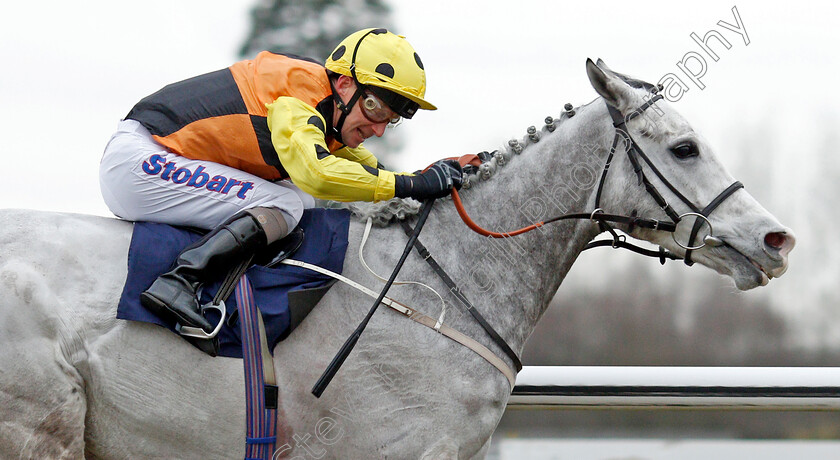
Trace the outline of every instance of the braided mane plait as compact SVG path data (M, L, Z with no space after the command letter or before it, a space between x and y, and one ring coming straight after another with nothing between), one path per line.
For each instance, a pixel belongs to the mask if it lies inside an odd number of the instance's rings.
M390 200L375 203L371 202L355 202L346 204L347 209L351 211L352 215L365 222L369 218L373 218L373 224L380 227L386 226L393 221L398 220L403 220L418 213L421 206L420 202L413 199L405 199L395 198Z
M468 189L480 182L486 181L493 177L499 168L507 164L514 157L523 153L527 147L538 142L542 136L549 135L555 130L557 124L573 116L575 112L567 105L567 110L557 118L549 117L545 119L545 126L539 131L533 126L528 128L526 136L520 139L511 139L503 149L479 154L482 161L481 167L467 166L465 170L463 189ZM342 203L338 206L349 209L353 216L365 221L369 218L373 219L373 224L380 227L384 227L397 220L402 220L419 213L421 203L413 199L405 199L395 198L390 200L376 203L365 202Z

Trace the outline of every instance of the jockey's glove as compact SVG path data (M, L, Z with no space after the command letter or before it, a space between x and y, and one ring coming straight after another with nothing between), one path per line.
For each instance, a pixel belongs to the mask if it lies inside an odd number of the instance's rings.
M423 171L418 171L411 175L395 175L395 197L402 198L413 198L421 201L428 198L441 198L450 194L453 188L460 189L462 184L463 172L458 160L439 160Z

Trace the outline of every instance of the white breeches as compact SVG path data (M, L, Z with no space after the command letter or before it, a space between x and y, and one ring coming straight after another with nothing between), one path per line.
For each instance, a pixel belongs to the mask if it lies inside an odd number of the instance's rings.
M148 131L136 120L123 120L107 145L100 166L100 185L103 197L110 210L119 217L134 221L148 221L210 229L215 227L242 210L260 206L278 208L282 213L290 230L296 227L304 209L315 207L315 199L287 180L273 182L228 166L204 160L192 160L169 151L154 140Z

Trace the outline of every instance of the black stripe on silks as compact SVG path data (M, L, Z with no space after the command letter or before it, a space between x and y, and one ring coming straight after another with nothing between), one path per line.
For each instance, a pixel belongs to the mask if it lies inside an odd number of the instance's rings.
M266 117L254 115L250 115L251 123L257 137L258 144L263 160L266 164L275 167L284 179L290 177L283 167L271 141L271 133L268 126Z
M331 137L338 141L343 143L340 137L340 133L336 133L332 125L334 101L332 93L318 103L315 108L322 116L327 123L324 130L325 133L329 133L327 137Z
M154 135L167 136L198 120L208 118L234 114L247 114L247 108L230 70L223 69L168 85L143 99L134 106L125 118L137 120Z
M379 170L370 166L362 164L362 166L366 171L375 176L378 176L379 174Z
M326 134L326 128L323 121L318 116L314 115L308 119L308 124L314 125L317 128L324 134Z
M331 155L331 154L328 150L321 146L322 145L315 144L316 155L317 155L318 160L321 160Z

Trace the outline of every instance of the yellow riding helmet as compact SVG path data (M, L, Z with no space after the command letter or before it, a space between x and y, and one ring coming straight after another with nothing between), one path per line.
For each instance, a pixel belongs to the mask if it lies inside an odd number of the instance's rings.
M326 68L336 73L352 77L361 84L383 89L388 92L375 91L395 112L406 118L411 118L418 108L429 110L437 110L435 106L424 99L426 86L426 77L423 64L415 50L404 37L392 33L384 29L364 29L351 34L340 43L326 61Z

